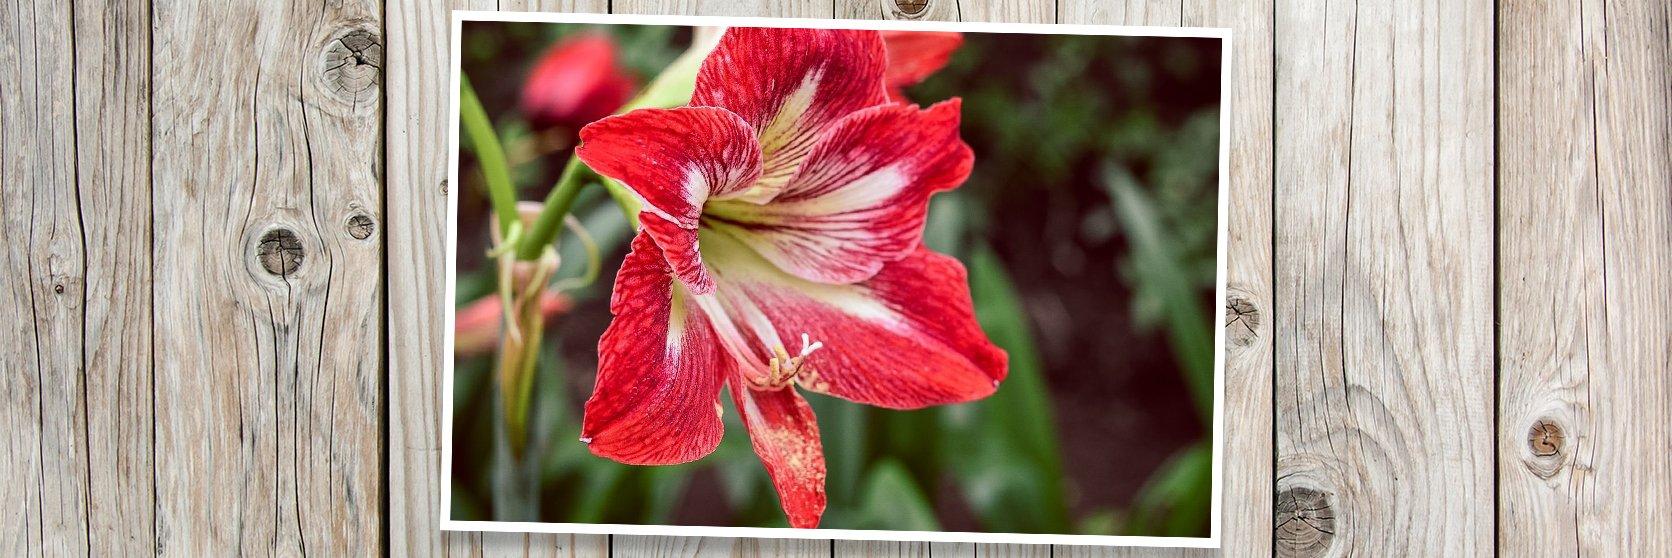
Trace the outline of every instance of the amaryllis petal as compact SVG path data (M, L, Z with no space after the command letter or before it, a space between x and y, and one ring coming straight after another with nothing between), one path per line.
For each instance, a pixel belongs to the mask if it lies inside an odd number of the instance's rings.
M826 506L825 479L827 474L818 427L811 407L791 386L776 390L758 390L739 386L734 383L730 388L735 403L749 432L752 444L773 482L791 526L797 528L816 528Z
M735 194L752 184L760 176L761 150L749 125L730 111L709 107L684 107L672 109L642 109L600 120L581 129L582 144L575 150L578 157L596 172L622 182L644 201L644 211L662 220L645 219L646 229L666 252L681 280L699 294L712 290L712 282L697 257L695 230L706 200Z
M954 32L890 31L882 31L881 35L887 51L887 65L885 81L891 97L896 100L903 100L901 89L918 83L946 65L963 40L962 34Z
M758 205L735 201L717 202L708 207L706 220L717 229L731 233L785 270L807 280L831 283L848 283L867 279L888 262L900 258L920 244L930 194L959 186L969 175L973 161L971 149L958 137L960 99L953 99L925 109L897 104L868 108L843 119L821 138L796 176L770 204Z
M721 439L723 427L719 412L718 399L727 367L719 355L711 325L679 285L675 284L656 244L643 232L634 239L631 250L618 273L611 302L614 318L599 342L599 363L595 388L585 407L581 438L593 453L626 464L654 465L690 462L713 452Z
M975 319L965 269L955 259L918 247L899 260L887 264L871 279L847 286L816 283L788 275L724 233L704 231L703 245L718 269L716 294L700 302L709 316L724 314L726 319L715 322L715 335L748 383L762 388L778 383L765 356L780 353L794 358L795 383L806 389L865 404L902 410L969 401L990 395L1007 375L1007 354L988 340Z
M623 105L636 86L634 80L618 65L615 45L608 35L600 33L588 33L564 39L545 52L530 71L521 91L520 107L536 129L555 125L578 126L609 115Z
M771 199L795 173L822 129L856 110L885 103L888 99L883 86L886 57L881 37L876 31L803 29L775 29L736 27L727 30L713 53L705 60L697 76L692 105L723 107L741 116L757 131L764 156L761 180L746 197L757 204Z

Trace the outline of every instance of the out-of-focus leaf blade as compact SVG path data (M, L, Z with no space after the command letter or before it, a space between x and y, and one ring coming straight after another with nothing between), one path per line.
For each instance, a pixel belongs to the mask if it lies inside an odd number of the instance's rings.
M939 527L933 509L920 488L903 465L891 459L884 459L877 462L867 474L857 519L857 528L868 529L923 531L938 531Z
M1152 474L1138 494L1127 528L1127 533L1133 535L1166 536L1203 536L1211 508L1211 486L1212 454L1205 442L1190 446L1176 454Z
M1067 532L1070 528L1065 496L1062 460L1049 395L1042 374L1040 360L1021 302L998 257L987 246L974 246L969 264L969 281L978 319L989 338L1009 353L1009 374L995 394L984 400L944 410L941 415L949 430L942 444L952 472L958 476L970 504L988 529L1006 532Z
M1211 417L1213 401L1213 348L1212 325L1203 310L1190 273L1179 259L1180 253L1168 241L1168 232L1158 217L1152 199L1139 187L1131 174L1116 165L1106 168L1104 184L1113 199L1118 217L1132 249L1130 270L1141 294L1150 297L1166 320L1168 340L1187 375L1186 380L1198 409L1204 419Z

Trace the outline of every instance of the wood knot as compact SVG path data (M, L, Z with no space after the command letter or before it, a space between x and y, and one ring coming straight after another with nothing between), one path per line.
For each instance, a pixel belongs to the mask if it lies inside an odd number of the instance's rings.
M304 250L300 240L293 231L283 228L278 228L269 231L262 236L257 246L257 256L263 268L271 274L286 277L294 274L300 267L304 258Z
M1233 346L1247 346L1253 343L1258 335L1258 330L1262 317L1260 310L1251 300L1244 296L1236 294L1230 294L1227 299L1225 306L1224 321L1227 342Z
M375 90L380 81L383 58L383 46L380 38L374 30L355 27L343 30L329 42L322 57L321 70L328 91L353 104L376 99Z
M910 17L920 16L926 12L928 8L930 0L894 0L894 3L898 10L899 14Z
M345 228L349 235L355 239L364 240L370 237L375 231L375 224L371 217L362 213L355 213L348 218L345 224Z
M1335 536L1336 522L1329 492L1296 485L1276 494L1274 528L1277 555L1322 555L1327 551Z
M1547 419L1542 419L1535 422L1530 428L1528 433L1527 442L1532 454L1539 457L1550 457L1559 454L1565 446L1565 433L1559 424Z

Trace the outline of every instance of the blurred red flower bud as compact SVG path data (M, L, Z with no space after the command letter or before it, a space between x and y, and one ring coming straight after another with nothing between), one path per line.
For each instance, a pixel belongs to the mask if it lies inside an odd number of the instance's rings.
M565 38L545 52L529 73L521 93L520 108L535 129L543 129L560 126L574 129L615 112L628 100L636 86L636 80L618 65L616 47L609 35L601 33L585 33Z
M454 351L456 356L477 356L492 353L498 346L503 318L501 298L496 294L489 294L458 310L455 316L455 326ZM540 296L540 312L546 321L572 308L572 301L564 295L547 291Z

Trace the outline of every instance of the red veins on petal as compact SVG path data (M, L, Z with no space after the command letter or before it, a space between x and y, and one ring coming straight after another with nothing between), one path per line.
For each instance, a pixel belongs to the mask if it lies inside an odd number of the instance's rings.
M882 85L886 59L881 37L874 31L750 28L728 28L712 54L703 63L697 76L692 105L722 107L741 116L757 133L764 157L761 182L749 200L766 201L793 175L822 129L852 112L889 101Z
M816 528L826 506L825 479L827 474L818 427L811 407L791 386L776 390L759 390L741 387L735 381L730 388L735 403L749 432L753 448L766 467L792 528Z
M535 128L558 126L576 127L609 115L621 107L636 87L635 81L618 65L616 48L609 36L599 33L589 33L563 39L543 54L527 76L521 92L520 107Z
M882 31L881 35L886 47L887 63L885 82L891 99L898 101L905 100L901 89L919 83L946 65L963 40L962 33L953 32L892 31Z
M819 140L796 175L771 203L760 205L737 202L716 203L708 209L717 229L736 232L735 236L786 271L808 280L830 283L847 283L867 279L886 263L903 257L920 243L930 194L958 187L968 176L974 160L971 150L958 136L961 100L953 99L925 109L899 104L867 108L839 121Z
M783 345L792 356L801 350L800 335L823 345L805 358L795 383L806 389L865 404L896 409L908 409L970 401L990 395L1007 375L1007 354L987 339L975 318L965 270L957 260L920 247L899 260L886 265L872 278L855 284L833 285L812 282L789 275L722 233L710 233L703 242L723 268L715 297L728 322L716 324L716 335L724 345L741 336L744 347ZM738 372L760 384L770 373L761 363L745 360L738 364Z
M596 121L581 130L581 143L575 154L597 173L619 180L645 202L644 211L660 219L645 219L646 230L662 248L680 279L700 295L714 288L701 262L694 233L706 202L711 198L724 198L751 186L760 175L761 149L744 120L724 109L705 107L685 107L672 109L642 109Z
M625 464L656 465L690 462L711 453L718 446L723 428L717 404L726 368L708 322L671 278L671 269L663 262L651 237L641 233L634 239L631 250L618 273L610 306L614 318L600 340L598 370L594 392L585 405L581 437L593 453Z

